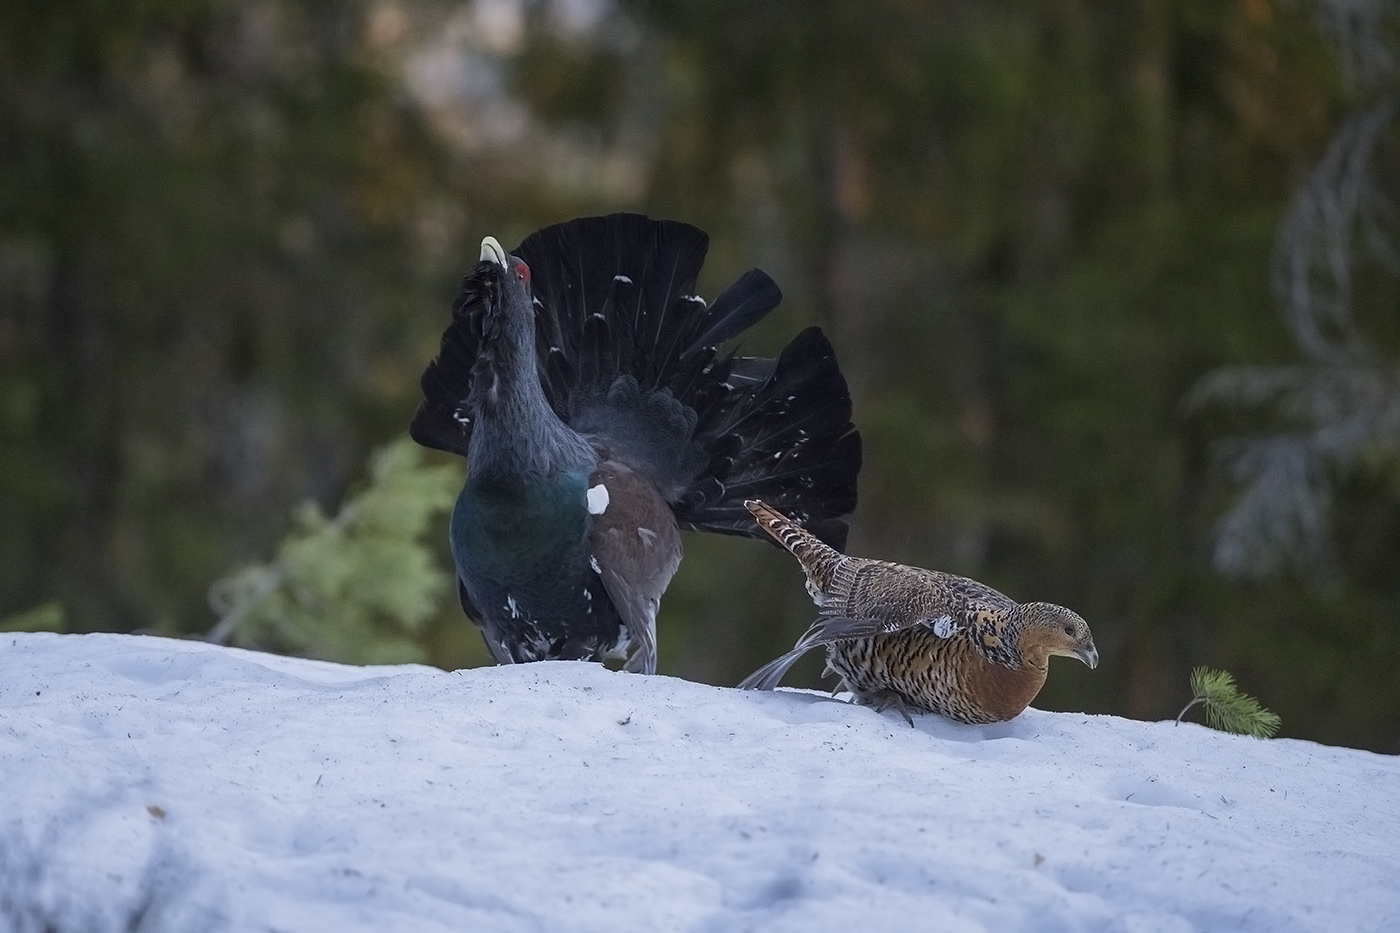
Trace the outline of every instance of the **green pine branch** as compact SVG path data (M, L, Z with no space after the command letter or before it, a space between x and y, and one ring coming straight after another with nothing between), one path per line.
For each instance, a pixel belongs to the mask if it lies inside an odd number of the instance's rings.
M330 518L310 501L297 510L293 529L282 541L275 561L245 568L213 584L208 601L220 617L205 640L355 663L390 663L425 660L420 635L450 589L451 579L422 538L436 517L451 507L462 478L457 468L423 465L420 449L405 437L374 452L371 459L369 484Z
M1279 716L1261 706L1257 700L1238 691L1233 678L1229 673L1198 666L1192 672L1190 679L1193 698L1179 713L1175 721L1179 724L1186 712L1196 705L1204 705L1206 724L1212 728L1229 733L1248 735L1258 738L1271 738L1276 734L1281 723Z

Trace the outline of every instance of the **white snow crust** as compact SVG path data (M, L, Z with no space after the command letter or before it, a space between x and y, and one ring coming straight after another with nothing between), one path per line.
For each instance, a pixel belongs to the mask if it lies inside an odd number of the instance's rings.
M912 729L900 718L804 691L755 693L615 672L588 663L548 663L448 672L417 666L359 668L138 635L0 635L0 931L117 931L688 931L1365 931L1400 930L1400 762L1387 756L1293 740L1258 741L1197 726L1029 710L1012 722L979 728L921 715Z

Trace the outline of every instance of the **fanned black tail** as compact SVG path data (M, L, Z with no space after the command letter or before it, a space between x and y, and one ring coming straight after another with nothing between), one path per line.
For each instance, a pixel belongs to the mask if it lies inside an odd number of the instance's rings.
M712 459L674 510L682 524L723 532L757 536L754 520L744 501L758 498L778 509L833 548L845 549L847 526L842 518L856 506L856 479L862 456L861 440L851 421L852 404L830 343L818 327L809 327L792 340L775 361L762 361L770 371L760 380L701 407L698 434Z
M708 245L707 234L690 225L629 214L574 220L538 231L511 252L528 264L537 308L537 353L542 385L553 409L565 423L652 479L683 526L766 538L742 503L758 498L783 511L829 544L844 548L847 515L854 509L862 443L851 421L851 400L831 346L818 328L808 328L791 341L776 360L719 353L717 347L741 334L779 304L782 292L764 272L751 269L707 305L694 291ZM423 445L465 454L471 430L466 404L479 343L472 321L478 307L490 298L469 274L454 304L453 322L444 335L440 353L421 379L425 398L412 424L411 434Z

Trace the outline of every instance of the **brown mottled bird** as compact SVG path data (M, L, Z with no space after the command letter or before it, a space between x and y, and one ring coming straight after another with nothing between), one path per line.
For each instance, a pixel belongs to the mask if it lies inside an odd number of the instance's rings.
M1071 610L1048 603L1017 603L994 589L964 577L887 562L848 556L826 545L783 514L761 502L749 499L745 504L766 531L797 558L807 576L806 587L822 614L790 651L756 671L739 685L742 689L773 689L797 659L814 647L826 646L828 666L857 700L883 711L894 706L912 723L908 709L933 711L963 723L987 723L1012 719L1025 709L1046 681L1049 655L1075 656L1093 669L1099 656L1086 621Z

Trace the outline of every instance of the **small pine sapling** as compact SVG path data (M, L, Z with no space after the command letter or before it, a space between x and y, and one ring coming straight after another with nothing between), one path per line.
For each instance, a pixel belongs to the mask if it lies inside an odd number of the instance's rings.
M405 438L373 452L368 486L348 500L332 518L313 503L304 503L295 516L294 528L281 543L276 560L244 569L212 585L209 602L221 618L205 640L353 663L399 663L426 659L419 637L444 595L451 592L451 578L422 539L433 518L451 507L462 478L456 466L425 466L418 448Z
M1204 704L1206 724L1212 728L1234 734L1249 735L1258 738L1272 738L1277 732L1281 722L1279 716L1261 706L1257 700L1238 691L1233 678L1229 673L1198 666L1192 672L1190 679L1193 698L1181 711L1176 718L1178 725L1187 711L1199 704Z

